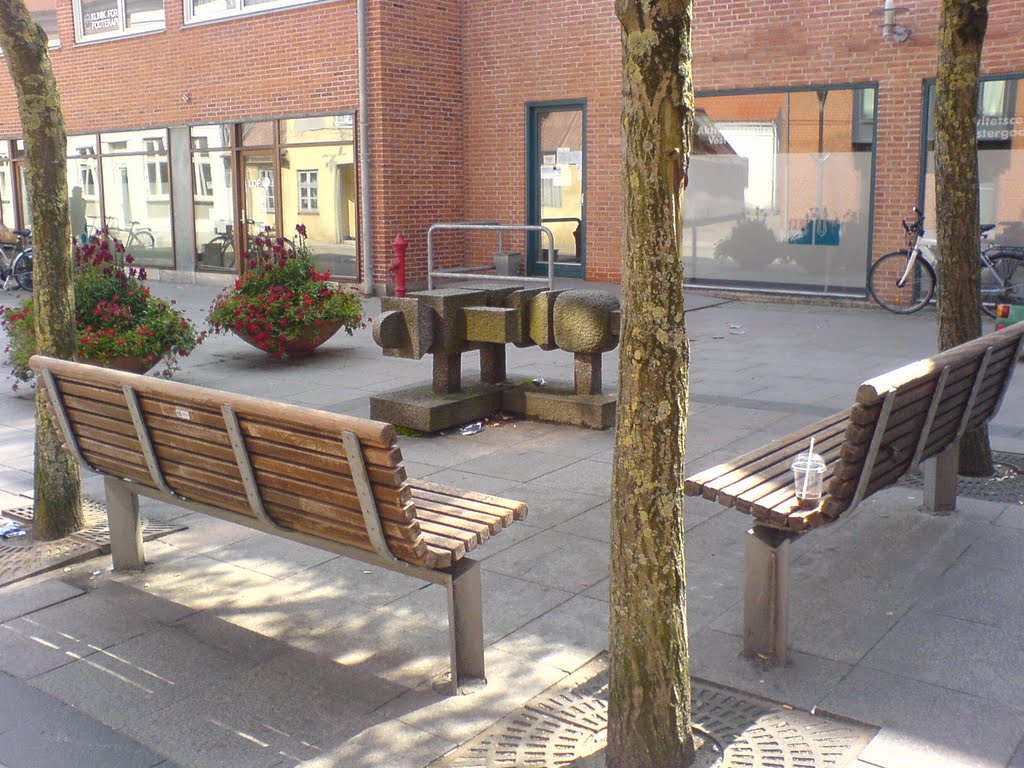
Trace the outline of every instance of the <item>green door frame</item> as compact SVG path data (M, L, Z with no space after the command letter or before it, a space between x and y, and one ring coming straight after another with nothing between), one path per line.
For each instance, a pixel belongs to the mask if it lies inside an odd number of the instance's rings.
M586 259L586 193L587 171L587 99L532 102L526 103L526 201L527 225L541 224L540 217L541 202L539 133L537 115L542 112L559 111L580 111L582 119L582 167L581 182L582 196L578 264L555 264L555 275L562 277L585 277ZM531 233L527 239L527 275L547 274L547 266L539 261L540 247L540 233Z

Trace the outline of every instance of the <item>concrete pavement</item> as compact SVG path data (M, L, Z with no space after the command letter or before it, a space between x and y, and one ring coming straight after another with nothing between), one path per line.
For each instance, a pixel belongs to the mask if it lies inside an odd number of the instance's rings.
M579 668L607 647L609 504L614 434L522 421L487 428L478 434L401 439L409 475L524 500L531 514L475 551L483 567L488 686L472 696L445 698L430 683L448 664L443 590L183 510L144 502L144 515L189 526L145 546L150 567L138 574L111 573L109 558L96 559L0 589L0 764L15 768L58 766L305 766L423 768ZM750 518L697 498L686 506L689 631L695 676L807 710L816 708L881 728L859 758L867 766L1024 766L1024 633L1024 499L998 503L962 497L955 515L939 518L919 511L920 490L900 486L871 497L851 516L794 544L790 666L769 669L739 657L744 537ZM849 405L859 381L935 351L935 314L896 317L872 309L752 303L692 295L686 301L692 356L687 473L711 466ZM278 363L231 337L212 337L183 363L178 380L360 416L368 415L368 395L430 380L430 362L384 358L366 330L337 336L308 360ZM0 395L0 506L24 506L32 488L33 395L26 391ZM509 379L572 380L571 354L515 349L509 351ZM995 449L1024 454L1024 376L1013 383L991 431ZM216 292L214 288L156 283L153 291L175 299L198 321ZM604 362L606 386L614 386L615 353ZM98 478L86 478L86 493L102 500ZM471 379L476 356L466 355L466 376Z

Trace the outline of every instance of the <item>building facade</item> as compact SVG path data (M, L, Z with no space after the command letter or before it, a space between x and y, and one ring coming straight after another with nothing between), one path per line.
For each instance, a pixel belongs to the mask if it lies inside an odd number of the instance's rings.
M138 261L182 281L238 272L246 237L269 228L286 236L303 223L321 266L341 278L379 289L387 282L392 242L399 234L409 241L407 280L414 286L426 280L427 231L434 223L481 222L549 227L554 245L534 234L440 232L432 243L439 266L487 265L496 249L521 252L526 272L546 272L551 261L559 274L609 282L621 280L620 40L612 0L569 4L547 0L437 0L296 2L292 0L27 0L48 35L68 130L68 173L73 231L87 234L106 225L129 244ZM932 113L939 0L912 0L887 19L881 3L718 0L695 5L694 50L698 115L681 241L689 284L861 298L871 260L903 243L900 220L919 204L934 225ZM1024 244L1024 106L1016 97L1024 67L1024 11L1015 0L991 0L979 118L982 221L1000 224L995 236ZM9 107L0 118L0 215L7 226L31 225L13 83L0 73L0 101Z

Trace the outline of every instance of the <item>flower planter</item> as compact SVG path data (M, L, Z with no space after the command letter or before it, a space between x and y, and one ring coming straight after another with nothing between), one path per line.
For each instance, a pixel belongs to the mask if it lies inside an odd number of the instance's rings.
M247 343L265 352L271 357L276 359L305 357L313 353L315 349L328 340L343 327L344 323L340 321L324 321L319 327L311 326L302 329L295 338L280 343L276 339L262 340L258 341L242 329L232 329L233 333Z
M117 356L104 361L93 360L85 357L80 358L78 362L132 373L145 374L159 363L163 355L159 354L145 357L129 356Z

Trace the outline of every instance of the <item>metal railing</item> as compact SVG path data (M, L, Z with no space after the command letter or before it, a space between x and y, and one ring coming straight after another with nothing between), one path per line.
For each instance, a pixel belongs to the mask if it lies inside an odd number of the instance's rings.
M549 228L539 225L505 225L488 222L462 222L460 223L439 223L431 225L428 230L427 247L427 268L428 290L433 290L433 282L435 277L458 279L471 279L479 273L496 269L493 265L484 265L472 267L457 267L435 270L434 265L433 238L435 231L449 230L466 231L497 231L499 235L499 250L502 250L504 231L537 232L546 234L550 244L550 253L554 254L554 236ZM554 258L548 258L548 274L547 278L510 275L487 275L487 280L526 282L547 282L549 291L554 289Z

